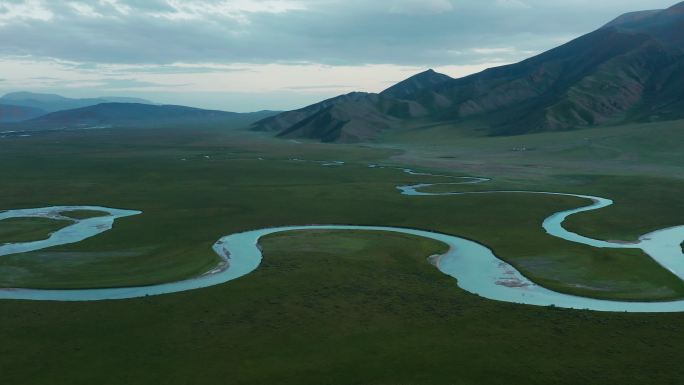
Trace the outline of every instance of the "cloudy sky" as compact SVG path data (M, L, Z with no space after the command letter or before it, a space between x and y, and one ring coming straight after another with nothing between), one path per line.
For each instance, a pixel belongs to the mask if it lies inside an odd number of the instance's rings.
M161 103L172 103L236 111L267 109L290 109L353 90L375 92L429 67L457 78L493 66L517 61L551 48L597 28L622 13L635 10L666 8L677 0L255 0L75 0L0 0L0 93L22 90L57 93L74 97L114 95L146 97Z

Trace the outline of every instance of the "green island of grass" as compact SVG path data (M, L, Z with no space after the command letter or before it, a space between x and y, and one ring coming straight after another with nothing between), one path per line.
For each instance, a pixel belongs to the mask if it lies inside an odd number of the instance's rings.
M11 218L0 221L0 244L7 243L29 242L48 238L51 233L67 226L72 223L71 221L50 219L48 218L34 218L29 217L25 218Z
M101 211L89 210L71 210L69 211L64 211L60 213L64 216L75 219L87 219L91 218L105 216L109 214Z

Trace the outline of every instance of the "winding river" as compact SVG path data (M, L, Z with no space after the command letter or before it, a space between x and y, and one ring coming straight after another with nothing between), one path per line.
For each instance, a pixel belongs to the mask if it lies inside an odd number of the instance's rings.
M26 289L22 288L0 289L0 299L72 301L90 301L124 299L179 292L218 285L243 276L255 270L261 262L262 254L258 244L260 238L271 234L290 231L331 230L353 230L394 232L428 238L448 244L449 250L433 260L440 271L457 279L458 286L467 291L489 299L522 304L602 311L637 312L684 312L684 300L660 302L634 302L593 299L555 292L540 286L529 280L512 266L496 257L490 249L483 245L457 236L407 228L342 225L313 225L309 226L292 226L262 229L233 234L220 238L212 248L222 258L219 266L203 275L180 281L147 286L119 288L56 290ZM444 196L478 194L536 194L570 196L591 201L589 205L556 213L547 218L542 225L549 234L568 241L600 248L633 248L642 250L665 268L684 280L684 254L680 246L684 238L684 226L663 229L643 236L633 243L597 240L568 231L562 225L566 218L574 214L603 208L613 204L612 200L595 196L549 192L515 191L451 192L440 193L424 192L425 188L437 185L452 185L482 183L490 179L471 177L456 177L415 172L410 169L400 169L412 175L439 176L458 179L458 182L398 186L399 193L409 196ZM43 217L70 220L74 223L51 234L48 239L31 242L0 245L0 256L38 250L54 246L77 242L109 230L116 219L140 214L140 211L115 209L96 206L57 206L44 208L11 210L0 213L0 219L27 217ZM74 210L104 211L109 215L81 220L65 217L63 213Z

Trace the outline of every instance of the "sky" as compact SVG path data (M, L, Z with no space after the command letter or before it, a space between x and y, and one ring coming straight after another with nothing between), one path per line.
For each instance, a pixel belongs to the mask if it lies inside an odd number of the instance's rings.
M378 92L414 74L430 68L454 77L461 77L494 66L512 63L545 51L598 28L624 12L668 8L677 0L362 0L74 0L0 0L0 93L23 91L56 93L71 97L124 96L142 97L164 104L179 104L241 112L269 109L282 110L297 108L337 95L353 91Z

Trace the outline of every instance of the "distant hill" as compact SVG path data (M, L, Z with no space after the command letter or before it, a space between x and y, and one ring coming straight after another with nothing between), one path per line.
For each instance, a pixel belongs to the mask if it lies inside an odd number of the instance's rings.
M410 97L418 91L436 86L454 79L446 75L438 73L431 69L430 69L422 73L413 76L387 89L381 93L381 95L400 99Z
M35 108L11 105L0 104L0 123L17 122L32 119L46 114L46 111Z
M619 17L597 30L556 48L516 64L493 68L456 80L430 70L416 75L378 94L349 94L257 122L251 129L276 131L278 136L345 142L372 140L385 130L418 128L437 124L458 127L476 124L481 133L487 135L510 135L640 121L654 121L684 118L684 2L667 9L630 13Z
M154 104L146 99L120 97L107 97L79 99L69 98L54 94L49 94L26 92L13 92L0 97L0 104L4 104L34 108L49 112L86 107L104 103L129 103Z
M32 131L79 128L154 127L180 126L211 126L233 128L239 128L248 126L254 122L277 113L278 112L264 111L252 113L238 113L203 109L172 105L157 105L134 103L104 103L96 105L80 108L49 113L34 119L9 125L5 124L2 128L9 131Z
M274 131L281 137L318 139L327 142L354 142L371 140L384 130L400 124L402 120L426 117L431 113L426 107L416 101L398 98L394 95L409 95L424 86L433 86L453 78L429 70L399 83L380 94L354 92L323 101L298 110L285 112L258 122L251 129L261 131Z

